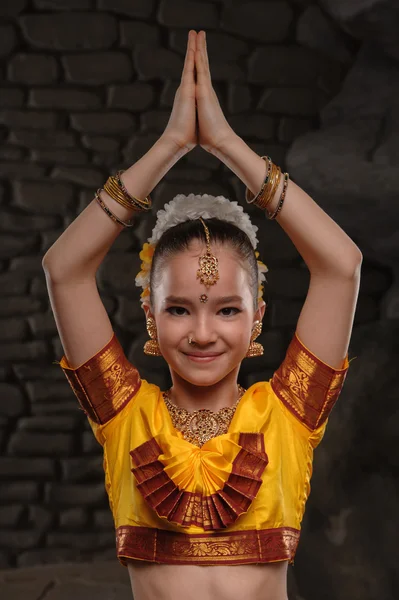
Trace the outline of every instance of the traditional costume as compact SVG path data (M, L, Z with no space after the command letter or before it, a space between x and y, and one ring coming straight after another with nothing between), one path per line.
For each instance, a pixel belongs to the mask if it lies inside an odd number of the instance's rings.
M167 393L141 377L134 365L129 362L115 333L102 349L78 367L72 369L64 355L59 363L91 425L94 434L104 451L105 484L115 524L117 557L124 566L129 559L172 564L218 565L260 564L286 560L293 564L300 536L301 523L310 489L313 452L323 437L330 413L341 392L349 366L348 355L339 370L322 361L307 348L295 333L282 363L269 380L256 382L246 390L242 389L235 405L215 413L200 410L190 413L172 404ZM256 249L256 229L240 206L221 197L191 195L187 197L179 195L159 213L153 233L140 254L143 261L136 283L143 287L142 302L148 301L151 260L156 243L167 228L187 219L216 217L231 221L244 230ZM215 277L215 263L210 252L208 231L207 237L208 251L199 270L209 278ZM267 267L258 260L260 298ZM157 342L153 331L149 329L151 338L147 353L157 355ZM260 353L252 337L252 356ZM204 303L207 297L204 293L199 300Z

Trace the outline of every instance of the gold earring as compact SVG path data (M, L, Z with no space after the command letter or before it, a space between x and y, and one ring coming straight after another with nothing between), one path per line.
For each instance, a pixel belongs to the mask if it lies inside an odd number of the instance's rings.
M264 351L262 344L254 341L262 332L262 321L255 321L254 328L253 326L251 337L251 341L246 354L245 357L254 357L263 355Z
M157 332L155 320L151 317L147 317L146 323L147 331L151 339L146 341L144 345L144 353L151 356L162 356L158 343L157 336Z

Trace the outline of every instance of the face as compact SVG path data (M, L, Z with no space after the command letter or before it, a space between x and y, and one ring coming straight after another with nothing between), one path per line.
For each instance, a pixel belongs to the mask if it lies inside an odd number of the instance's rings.
M218 382L234 369L238 368L247 351L254 321L263 317L265 306L264 302L258 311L254 311L252 291L248 273L237 259L237 255L228 245L211 244L211 251L218 257L219 280L207 289L196 276L199 265L198 260L200 255L206 253L206 246L200 241L195 239L187 250L167 259L164 263L158 285L154 292L154 317L156 322L159 347L172 372L176 372L181 377L194 385L211 385ZM215 354L212 358L193 356L202 352ZM205 293L209 300L203 304L198 297ZM190 345L187 338L191 335L196 343ZM147 315L151 313L146 309Z

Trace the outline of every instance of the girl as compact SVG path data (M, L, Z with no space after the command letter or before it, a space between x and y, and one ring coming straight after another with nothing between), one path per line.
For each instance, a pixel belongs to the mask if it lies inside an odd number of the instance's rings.
M238 599L287 600L287 564L293 564L312 471L313 450L322 439L331 410L342 389L349 365L348 351L360 281L361 251L339 226L269 158L256 155L227 123L212 85L204 31L190 33L181 81L165 133L134 166L109 178L92 203L73 222L47 252L43 260L50 299L65 354L59 363L89 420L97 440L104 448L105 483L115 523L117 557L129 570L135 600ZM150 192L179 158L198 145L222 160L247 185L246 198L282 227L307 263L311 276L309 290L292 340L282 363L270 380L257 382L246 390L236 383L242 358L261 355L264 349L256 342L265 310L261 285L266 267L258 259L256 229L238 204L221 197L180 195L158 212L156 226L141 253L142 269L135 281L144 288L141 297L150 337L143 350L150 355L162 355L168 363L173 386L164 391L143 379L128 359L116 337L97 290L95 272L122 228L134 225L134 213L151 210Z

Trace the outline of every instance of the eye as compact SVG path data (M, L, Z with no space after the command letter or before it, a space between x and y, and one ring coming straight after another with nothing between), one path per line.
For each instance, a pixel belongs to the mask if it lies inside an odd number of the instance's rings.
M186 311L186 310L184 307L174 306L168 308L167 307L166 311L175 316L181 316L185 313L183 312L172 312L175 311Z
M234 307L226 307L220 310L224 313L222 314L225 316L232 316L241 312L242 311ZM224 312L222 311L235 311L235 312L227 314Z

